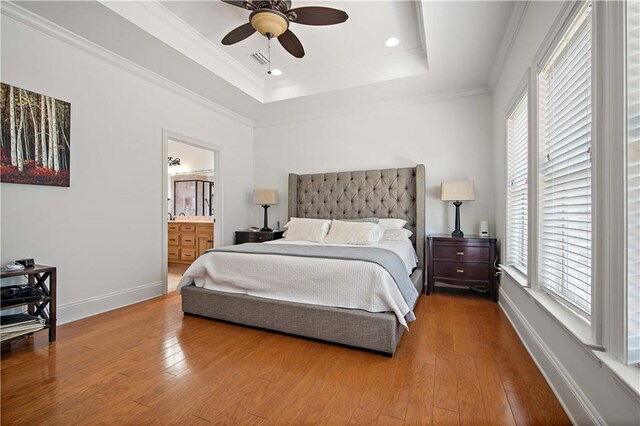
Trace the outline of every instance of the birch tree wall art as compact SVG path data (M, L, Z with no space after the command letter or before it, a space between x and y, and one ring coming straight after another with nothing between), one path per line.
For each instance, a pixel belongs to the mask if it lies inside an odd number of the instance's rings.
M71 108L70 103L13 86L0 82L0 182L60 186L69 187L70 155L70 128Z

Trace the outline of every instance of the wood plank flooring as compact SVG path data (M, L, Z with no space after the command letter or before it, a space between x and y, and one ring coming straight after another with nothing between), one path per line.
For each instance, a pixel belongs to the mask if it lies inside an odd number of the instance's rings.
M468 424L571 424L498 305L483 297L459 291L438 290L431 297L420 296L416 316L393 358L355 349L181 314L180 299L175 293L59 327L58 342L48 346L45 333L13 343L1 359L1 424L10 424L240 424L432 424L443 425Z
M175 291L178 285L181 278L190 265L174 264L168 264L168 292Z

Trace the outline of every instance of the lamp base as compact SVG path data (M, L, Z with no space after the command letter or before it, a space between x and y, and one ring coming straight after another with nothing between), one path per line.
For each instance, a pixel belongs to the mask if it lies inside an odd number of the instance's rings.
M456 201L453 203L456 209L455 220L455 229L452 233L451 236L455 238L463 238L464 236L463 232L460 229L460 207L463 203L459 201Z
M268 221L267 210L270 206L266 204L262 205L262 206L264 209L264 226L259 230L262 232L272 232L272 229L268 227Z

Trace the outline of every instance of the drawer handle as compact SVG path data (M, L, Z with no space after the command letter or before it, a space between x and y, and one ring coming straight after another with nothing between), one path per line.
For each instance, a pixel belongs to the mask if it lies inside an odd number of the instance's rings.
M457 272L460 273L464 273L464 269L457 269Z
M464 255L464 251L457 251L457 255L462 256Z

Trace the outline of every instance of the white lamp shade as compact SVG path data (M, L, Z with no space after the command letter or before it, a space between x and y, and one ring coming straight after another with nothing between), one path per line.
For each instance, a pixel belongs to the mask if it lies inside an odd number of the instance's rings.
M474 181L449 181L441 183L441 201L470 201L475 200L475 196Z
M273 205L278 204L278 194L277 190L269 189L259 189L253 191L253 203L260 205Z

